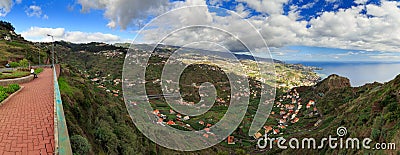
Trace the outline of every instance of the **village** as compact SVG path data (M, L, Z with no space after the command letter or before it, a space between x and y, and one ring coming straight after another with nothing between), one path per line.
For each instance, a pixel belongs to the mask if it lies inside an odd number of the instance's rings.
M147 77L143 79L133 75L124 79L127 87L133 87L143 85L154 87L147 89L147 96L141 96L145 101L149 101L154 109L151 113L155 118L153 123L163 126L170 126L179 130L192 131L202 131L204 139L214 135L211 127L220 119L229 106L230 100L235 99L239 99L243 96L248 96L252 99L259 98L262 84L271 84L272 77L278 77L276 81L276 85L278 89L287 91L286 95L277 97L269 118L274 120L276 124L266 123L262 131L258 132L252 137L247 138L248 142L259 138L265 134L272 136L280 136L284 135L288 127L294 125L299 122L301 118L308 117L320 117L315 100L303 101L301 97L294 87L301 86L307 86L315 84L319 78L317 75L313 74L304 67L300 66L292 67L281 64L276 64L278 69L276 72L268 72L268 75L260 75L254 67L254 62L247 60L240 60L244 67L244 74L251 78L257 82L252 82L250 89L242 86L237 90L250 93L242 93L230 94L230 90L229 81L220 81L213 84L220 90L210 113L203 117L202 116L192 117L178 113L165 103L165 98L175 98L180 94L184 100L180 100L176 102L181 105L192 105L197 104L199 100L208 94L201 94L197 91L200 86L195 83L189 83L182 85L182 89L198 89L195 91L183 91L165 87L171 94L162 94L161 87L162 82L177 84L177 81L168 80L164 81L157 77ZM241 70L235 68L233 64L235 61L228 59L208 57L199 55L185 55L176 59L169 59L170 53L161 50L151 55L154 61L150 60L150 63L140 67L154 67L150 70L160 70L154 68L162 68L167 62L180 65L191 64L208 64L210 65L200 65L200 69L218 72L227 72L235 74L239 74ZM101 72L91 75L83 71L85 76L98 86L97 87L116 97L121 97L122 93L121 87L123 78L112 78L113 75L100 76ZM119 58L123 57L124 53L116 51L105 51L92 54L108 59ZM132 61L131 63L136 63L145 58L150 56L148 53L135 48L135 54L128 55ZM231 145L240 145L242 136L237 136L233 134L227 138L226 144ZM298 75L288 78L284 75L299 69L302 71L303 75ZM271 64L263 62L259 64L266 66ZM133 106L140 104L131 100ZM322 121L318 120L315 124L316 127ZM217 66L210 64L212 59ZM146 92L136 92L143 95ZM156 73L150 73L152 76ZM235 81L239 83L242 81ZM198 100L197 102L192 99Z
M316 101L314 100L303 101L300 95L296 89L292 89L285 94L281 96L277 97L277 101L275 103L269 116L269 118L274 120L277 122L273 125L268 125L264 126L264 131L258 132L253 136L256 140L265 135L269 137L273 137L277 135L284 135L287 128L294 125L299 122L301 118L321 118L322 116L318 110ZM315 127L319 126L323 119L319 119L312 125ZM289 133L292 134L293 132Z

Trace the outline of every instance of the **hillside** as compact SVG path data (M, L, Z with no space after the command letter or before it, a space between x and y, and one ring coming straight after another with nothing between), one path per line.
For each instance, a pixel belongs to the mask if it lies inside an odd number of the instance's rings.
M4 68L7 63L12 62L17 62L25 58L25 59L29 60L32 65L36 65L39 64L39 54L40 56L40 64L48 64L50 61L50 54L51 44L46 44L34 43L27 41L22 37L14 32L14 27L8 22L0 21L0 68Z
M290 137L302 137L311 136L319 138L325 135L336 135L336 129L340 126L346 126L350 136L371 137L378 142L396 142L399 133L399 115L394 111L399 110L399 77L392 81L384 84L375 83L355 88L351 87L348 78L332 75L315 85L298 87L291 89L297 91L302 100L300 103L305 107L309 100L315 100L319 115L308 116L310 109L303 108L298 115L299 121L288 126L279 136ZM113 126L126 126L128 130L135 129L127 114L124 115L125 124L121 122L117 113L125 113L124 105L121 97L120 84L121 68L125 53L123 49L117 49L93 52L83 51L75 51L68 49L62 56L67 69L71 72L62 76L73 90L90 93L81 98L91 99L94 95L97 101L86 101L90 106L83 109L80 101L74 100L83 95L63 94L67 103L76 103L73 107L80 109L79 112L70 112L72 108L67 108L67 120L73 128L78 128L77 131L71 131L72 135L76 134L88 138L90 143L93 147L93 153L105 152L109 154L120 153L127 149L120 146L111 150L101 148L107 148L114 143L124 142L116 138L118 142L102 141L98 134L99 126L106 126L109 137L120 137L120 133ZM241 139L239 145L228 145L224 142L212 148L201 151L214 154L218 152L231 154L243 151L255 153L269 153L278 152L286 154L299 153L317 153L312 150L260 150L255 148L256 144L253 138L246 135L257 104L250 104L249 110L243 123L244 128L239 129L233 133L237 139ZM155 144L147 140L140 144L148 146L142 153L156 152L163 154L175 152L155 145ZM342 153L346 152L351 154L362 153L376 153L369 150L332 150L327 148L322 151L330 154ZM158 74L157 70L163 66L150 65L149 74L153 76L149 81L156 81ZM148 82L146 87L148 92L157 94L160 90L152 82ZM96 118L99 113L113 114L102 124L94 123L103 117ZM164 99L153 99L154 107L164 111L168 111L162 106ZM206 77L193 75L203 74L201 68L208 70L204 66L197 69L193 65L195 72L187 72L194 77ZM276 115L270 115L266 125L276 125L274 117L278 118L282 116ZM224 79L216 74L213 79L196 79L202 81L214 81L218 83L218 79ZM200 118L193 118L186 123L191 123L193 128L199 128L195 124ZM182 94L196 94L197 90L187 86L188 93L183 92ZM79 114L90 117L91 122L77 121L83 117ZM185 96L187 100L197 101L199 96ZM285 93L278 92L276 101L278 102ZM138 136L143 139L147 139L136 131L133 137ZM107 111L92 110L104 106ZM249 78L255 84L251 87L256 87L257 80ZM154 57L156 61L163 61L162 57ZM229 92L218 91L222 96ZM227 87L221 84L218 89ZM279 114L279 109L272 110ZM317 128L313 125L319 121ZM185 84L181 84L182 88L185 88ZM89 110L91 114L84 113ZM223 113L224 107L219 112ZM193 81L185 81L190 84ZM148 150L150 145L152 149ZM138 151L134 148L130 149Z
M310 131L287 135L289 137L311 137L318 138L327 137L327 135L332 135L337 137L336 130L338 127L343 126L347 128L347 134L345 138L370 138L374 141L370 145L372 146L377 142L382 143L396 143L396 150L373 150L363 149L359 150L351 149L327 149L327 147L321 150L310 150L310 149L295 151L297 150L274 150L285 154L298 153L314 154L318 153L337 154L399 154L400 118L400 88L400 75L393 80L384 84L377 83L367 84L363 86L354 88L349 86L349 79L335 75L331 75L326 79L317 84L315 87L306 87L296 88L305 101L312 99L316 101L316 108L319 109L322 116L321 118L312 118L300 123L310 122L314 123L321 119L322 121L318 127L304 127Z
M307 137L322 138L328 135L336 136L336 129L341 126L347 127L346 137L372 138L373 142L397 143L397 150L382 150L328 149L328 146L318 150L309 149L285 150L275 148L271 149L260 149L256 147L256 139L247 135L253 116L258 107L260 78L266 75L253 74L254 61L246 57L241 62L248 66L250 72L246 72L254 96L250 98L249 108L241 125L233 134L236 144L229 145L224 141L213 147L204 150L193 152L180 152L167 149L153 143L138 131L127 112L122 96L121 83L123 61L127 52L126 48L100 43L77 44L61 41L55 43L56 57L62 65L62 72L59 81L66 119L73 149L76 154L253 154L257 153L270 154L280 153L285 154L399 154L400 136L400 75L393 80L384 84L376 83L369 84L359 87L351 87L349 79L335 75L330 76L323 80L318 82L318 78L311 68L298 65L276 63L278 83L281 87L277 92L275 105L265 125L278 130L278 134L269 134L273 137L298 138ZM204 128L205 124L213 125L224 113L229 102L229 85L226 81L226 74L219 67L208 64L191 65L183 74L180 85L182 89L181 93L188 102L198 102L199 98L197 86L202 82L210 82L216 85L218 97L218 101L204 117L193 117L189 120L178 120L175 114L166 116L178 124L174 127L183 130L196 130ZM32 43L15 34L9 24L3 22L0 31L4 36L11 36L11 40L0 40L0 62L5 63L26 58L33 64L38 64L38 53L41 57L41 64L49 63L51 44L47 43ZM160 53L153 56L150 62L146 79L146 88L149 94L157 94L161 92L158 81L163 66L161 63L171 51L170 47L163 47ZM161 97L150 100L154 109L159 109L161 113L169 112L169 107L165 105L165 99ZM294 109L300 109L293 118ZM285 123L278 123L286 116ZM314 104L305 109L312 100ZM260 133L268 132L263 129ZM201 120L204 125L199 126ZM187 123L191 127L184 127Z

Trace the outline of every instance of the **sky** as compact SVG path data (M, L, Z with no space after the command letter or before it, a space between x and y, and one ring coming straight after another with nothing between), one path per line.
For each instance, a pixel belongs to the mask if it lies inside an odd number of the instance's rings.
M201 40L213 41L225 46L230 50L238 51L242 50L236 40L243 41L256 56L269 57L269 50L275 59L284 60L327 61L400 61L400 18L400 2L383 0L357 0L353 1L343 0L239 0L230 1L226 0L133 0L35 0L31 1L23 0L0 0L0 19L11 22L19 33L28 40L49 42L52 38L45 36L49 34L53 35L55 40L63 40L77 43L98 42L116 43L121 42L131 42L136 38L135 43L141 42L148 43L161 41L163 36L169 36L164 42L182 45ZM173 31L190 25L206 25L217 29L199 28L187 28L180 31ZM172 32L180 35L168 35ZM195 8L192 6L209 6Z

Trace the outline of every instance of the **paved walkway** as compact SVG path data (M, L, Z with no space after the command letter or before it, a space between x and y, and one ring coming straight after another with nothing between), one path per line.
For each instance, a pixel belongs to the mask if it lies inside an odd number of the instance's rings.
M39 76L39 77L31 82L22 84L25 88L7 102L0 106L0 155L17 154L26 154L30 155L43 154L54 154L54 97L53 74L52 69L46 68Z

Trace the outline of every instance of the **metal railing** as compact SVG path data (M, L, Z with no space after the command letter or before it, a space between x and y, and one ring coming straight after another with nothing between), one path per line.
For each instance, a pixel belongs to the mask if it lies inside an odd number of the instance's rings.
M56 66L53 67L54 81L54 115L55 115L54 119L55 149L55 154L58 155L68 155L72 154L72 151L66 123L65 118L62 102L59 88L57 74L56 70Z

